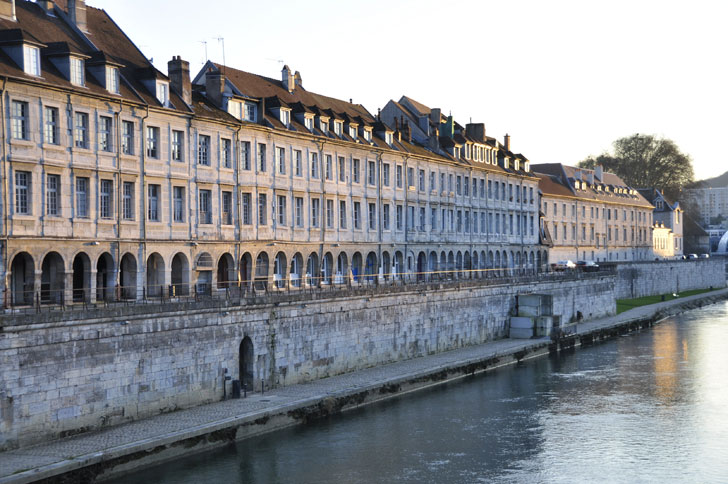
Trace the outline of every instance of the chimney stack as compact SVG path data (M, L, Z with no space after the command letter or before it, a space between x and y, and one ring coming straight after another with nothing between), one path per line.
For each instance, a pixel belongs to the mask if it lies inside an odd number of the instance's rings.
M9 19L7 20L16 21L16 17L15 0L0 0L0 18Z
M290 93L294 91L295 87L294 77L293 73L287 65L284 65L282 72L282 83L284 88Z
M217 107L223 109L223 95L225 88L225 76L218 71L214 71L211 67L206 74L205 78L206 80L206 95L211 102Z
M181 95L182 98L187 105L191 105L192 99L191 84L189 66L189 62L182 60L180 56L173 56L172 60L168 62L168 76L170 79L171 85L174 90Z
M67 4L68 6L68 13L72 21L80 31L88 33L87 22L87 14L85 0L68 0Z
M601 182L603 182L603 170L601 165L596 165L594 169L595 177Z
M510 144L510 135L506 134L504 137L504 146L506 151L511 151Z
M433 108L431 111L430 115L430 119L432 123L433 123L437 126L439 126L441 117L441 109L439 108Z
M293 77L295 86L297 86L303 88L302 84L302 80L301 75L299 71L295 71L295 73Z
M485 132L485 128L484 123L470 123L466 125L466 132L467 136L476 141L481 142L485 142L486 135Z

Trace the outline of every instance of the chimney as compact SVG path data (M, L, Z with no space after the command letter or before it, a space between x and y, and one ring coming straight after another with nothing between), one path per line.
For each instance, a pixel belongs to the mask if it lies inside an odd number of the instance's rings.
M15 0L0 0L0 18L7 19L7 20L16 21L15 8Z
M436 153L439 152L439 125L437 125L433 128L433 132L429 138L429 147L431 151Z
M470 123L466 125L466 133L468 137L476 141L481 142L485 142L486 135L485 134L485 128L484 123Z
M603 181L603 170L601 165L596 165L594 169L594 173L596 178L601 182Z
M288 66L284 65L282 72L282 82L283 86L289 93L293 92L295 88L294 77L292 72Z
M441 109L439 108L433 108L431 111L430 115L430 119L432 123L433 123L437 126L439 126L441 117Z
M510 137L507 133L504 137L504 146L506 151L511 151L510 146Z
M412 141L411 133L411 129L408 121L403 122L402 131L405 140L409 143L413 142Z
M180 56L173 56L172 60L168 62L168 75L173 89L182 96L182 98L186 104L191 105L191 86L189 66L189 62L182 60Z
M302 84L302 80L301 75L299 71L295 71L294 78L294 82L295 86L297 86L303 88Z
M70 17L72 22L76 25L77 28L83 32L88 33L87 22L87 16L85 0L68 0L68 13Z
M223 95L225 88L225 76L218 71L215 71L210 67L205 77L206 81L206 97L217 107L223 109Z

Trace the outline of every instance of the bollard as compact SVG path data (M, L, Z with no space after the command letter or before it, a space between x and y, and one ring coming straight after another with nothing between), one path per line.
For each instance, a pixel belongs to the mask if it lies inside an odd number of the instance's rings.
M265 380L263 379L261 379L261 393L263 396L264 392L265 384Z
M247 398L247 386L244 382L242 386L243 388L243 398Z
M232 380L232 398L237 399L241 398L240 385L240 380Z

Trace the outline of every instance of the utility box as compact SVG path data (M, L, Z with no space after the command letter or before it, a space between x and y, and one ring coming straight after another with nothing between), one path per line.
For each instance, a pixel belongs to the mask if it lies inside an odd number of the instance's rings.
M509 337L515 339L528 339L534 337L534 319L527 317L514 316L510 318L510 324Z
M512 316L510 320L510 328L509 337L519 339L537 337L546 337L550 336L555 328L558 328L560 318L553 315L553 296L546 294L530 294L516 296L517 316Z

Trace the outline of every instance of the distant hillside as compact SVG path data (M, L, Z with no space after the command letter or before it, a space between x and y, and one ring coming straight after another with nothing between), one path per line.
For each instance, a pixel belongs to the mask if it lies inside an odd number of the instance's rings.
M721 175L711 178L703 180L697 181L690 186L692 187L715 188L728 187L728 171Z

